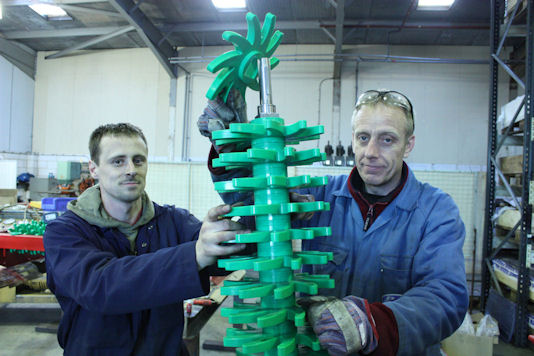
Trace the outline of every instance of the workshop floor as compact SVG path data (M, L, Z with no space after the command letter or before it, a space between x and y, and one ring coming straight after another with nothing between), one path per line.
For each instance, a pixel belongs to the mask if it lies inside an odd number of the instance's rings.
M59 356L63 355L63 350L59 347L56 336L56 334L36 332L35 329L35 325L13 324L8 325L0 325L0 343L2 351L1 352L2 356L32 356L36 355L47 356Z
M61 356L62 350L57 343L56 334L37 332L35 330L35 325L0 325L0 334L1 356ZM525 349L519 348L500 342L494 346L493 356L534 356L534 351L531 349ZM211 354L211 352L200 350L200 356ZM234 353L229 353L217 351L218 355L231 355Z

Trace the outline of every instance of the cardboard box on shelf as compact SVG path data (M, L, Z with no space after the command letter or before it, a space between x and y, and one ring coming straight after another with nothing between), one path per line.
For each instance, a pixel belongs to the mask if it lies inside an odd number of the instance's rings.
M17 203L17 189L0 189L0 207L1 207L7 204L8 205L13 205Z

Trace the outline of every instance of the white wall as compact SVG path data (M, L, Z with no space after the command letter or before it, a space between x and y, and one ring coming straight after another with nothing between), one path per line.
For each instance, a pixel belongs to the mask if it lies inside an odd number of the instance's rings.
M0 151L21 152L30 152L32 149L32 140L31 136L32 132L34 92L34 80L13 65L4 58L0 56L0 130L1 134L0 145Z
M333 62L283 61L272 73L273 99L278 111L288 124L304 119L311 125L321 124L325 126L325 133L320 140L303 143L299 148L323 147L329 140L335 146L340 139L345 147L350 143L350 120L353 106L358 93L371 88L388 88L406 93L414 103L416 126L416 147L408 161L413 164L481 167L486 165L489 76L488 65L361 62L356 75L356 62L344 62L342 74L341 121L332 118L332 82ZM35 152L45 154L86 154L89 133L101 123L126 121L136 124L144 130L149 143L149 154L164 162L168 156L169 98L170 79L148 48L109 51L94 51L87 54L51 60L44 60L45 53L39 53L35 86L34 132L33 147ZM186 76L182 70L177 82L177 99L175 139L173 156L179 161L184 154L182 140L188 142L185 156L194 161L205 160L209 146L208 140L198 133L196 122L206 103L205 93L216 76L205 69L209 61L183 64L190 73L190 105L189 116L184 113ZM390 55L470 59L488 59L487 47L440 47L418 46L406 47L394 46L390 48ZM332 53L332 46L288 46L280 46L276 55L295 54ZM218 56L232 47L210 47L206 48L188 48L180 51L180 56ZM360 54L385 54L388 50L383 46L358 46L345 51ZM259 97L257 92L247 90L248 114L251 119L256 114ZM499 92L506 103L506 83L503 79Z
M351 141L350 120L353 106L358 95L367 89L385 88L401 91L410 97L415 108L416 132L416 147L407 162L424 165L473 166L475 170L487 164L487 131L489 96L489 66L485 64L388 63L382 62L360 62L356 78L356 62L344 62L342 73L341 121L332 118L332 82L333 62L282 61L272 73L273 99L279 113L288 124L305 118L310 126L321 122L325 127L325 133L320 140L301 144L300 148L319 147L323 149L328 140L335 146L340 139L345 148ZM186 133L191 142L189 157L193 160L205 160L208 148L207 141L197 132L196 119L201 113L206 101L205 94L214 77L205 68L208 62L191 64L183 64L192 74L191 120ZM403 47L397 46L390 49L390 55L462 59L488 60L488 47L439 47L419 46ZM281 46L276 54L313 53L332 53L332 46ZM181 56L216 56L232 48L190 48L180 51ZM388 50L383 46L358 46L347 50L360 54L385 54ZM247 90L248 113L250 118L254 117L259 100L257 92ZM502 81L499 93L503 98L502 103L507 101L506 81ZM180 87L185 83L183 79L178 81ZM321 100L319 100L319 86L321 86ZM182 111L178 109L180 123ZM181 87L178 93L185 93Z
M297 148L323 147L329 139L335 146L340 139L345 147L350 143L350 118L357 95L367 89L386 88L400 91L409 96L415 107L416 133L416 147L408 161L421 174L456 197L466 197L465 192L476 192L470 201L459 202L468 232L467 247L472 246L472 231L476 226L480 232L482 214L479 202L483 194L478 175L465 172L467 166L477 170L486 164L489 76L488 65L431 64L362 62L356 75L356 62L344 62L342 70L341 121L332 120L332 84L333 62L283 61L272 73L273 99L278 111L288 124L305 119L309 125L323 124L326 131L321 140L303 143ZM206 103L205 94L216 75L206 71L207 62L183 64L190 73L190 111L185 113L186 78L182 71L177 81L177 104L175 117L169 117L169 99L170 79L148 48L107 51L91 51L86 54L45 61L46 53L39 53L35 83L33 155L26 157L17 172L28 171L42 177L54 171L57 160L86 159L89 133L102 123L126 121L141 126L147 137L151 162L168 160L169 119L176 121L174 157L179 160L183 154L183 139L187 142L187 157L195 161L205 161L210 143L198 133L196 122ZM161 164L161 169L151 168L150 191L159 203L179 203L205 201L198 194L216 196L213 190L189 189L176 185L187 177L189 182L202 186L210 182L205 168L181 164L189 173L183 176L176 173L174 165ZM488 59L489 50L484 47L390 47L390 55L450 58ZM0 107L2 131L8 124L14 127L11 112L7 122L5 111L15 103L20 108L31 108L32 99L17 94L14 83L12 89L7 87L5 78L14 78L17 69L6 70L6 63L0 58ZM292 54L333 53L333 46L281 46L276 55ZM182 49L181 56L215 56L232 49L228 47ZM346 50L361 54L385 54L387 50L384 46L359 46ZM247 89L248 114L250 118L255 116L259 100L258 93ZM502 104L507 101L507 81L501 75L500 92ZM206 198L207 203L196 207L195 213L201 218L212 201ZM457 178L461 180L468 176L467 183L462 185L452 178L454 171L463 171ZM10 133L10 144L23 136ZM0 159L20 159L3 154ZM449 173L438 172L447 166ZM199 178L197 170L208 180ZM446 188L450 182L455 191ZM177 193L171 197L169 192Z
M109 51L96 51L85 54L50 60L43 59L48 53L39 52L37 62L34 117L34 151L47 154L85 154L88 150L87 145L90 134L98 125L115 122L129 122L141 127L147 137L149 152L152 156L167 156L167 146L170 79L149 49L126 49Z

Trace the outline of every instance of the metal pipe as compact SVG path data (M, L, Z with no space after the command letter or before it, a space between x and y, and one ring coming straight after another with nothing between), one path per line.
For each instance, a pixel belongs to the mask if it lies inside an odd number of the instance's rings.
M164 33L171 32L175 33L186 32L192 32L196 33L207 32L221 32L227 30L239 31L240 30L246 30L246 25L241 23L229 22L188 22L177 24L164 24L157 27ZM490 26L486 23L460 23L444 22L437 24L434 22L411 22L404 23L403 28L421 30L428 29L451 30L489 30ZM335 28L337 21L302 20L304 21L280 21L276 23L279 30L318 30L321 28ZM353 19L345 19L343 23L343 28L348 29L357 28L370 29L374 28L393 29L399 28L399 22L396 20L372 20L372 21Z
M356 62L355 69L355 96L354 105L356 104L358 97L359 86L358 82L359 74L359 62Z
M364 56L367 57L386 57L404 59L420 59L440 61L445 59L441 58L427 57L401 56L397 56L374 54L368 54L362 53L358 54L354 53L341 53L335 56L344 57ZM292 54L282 54L276 55L277 58L292 57L309 57L313 56L322 57L328 56L332 57L335 55L332 53L296 53ZM218 57L216 56L207 56L202 55L202 56L175 57L171 57L170 60L177 60L184 59L188 60L195 59L213 59Z
M431 29L448 30L452 29L465 30L487 30L490 28L485 25L443 25L421 24L406 24L402 27L405 29L415 29L419 30L426 29ZM344 22L344 28L363 28L367 29L376 28L397 28L400 26L397 24L389 24L371 23L367 24L363 22L359 24L350 24L350 22ZM320 27L330 28L334 28L336 24L321 24Z
M184 116L182 138L182 161L189 161L189 142L190 138L189 131L189 122L190 118L189 107L190 102L191 82L191 74L187 74L185 79L186 81L185 85L184 102Z
M168 158L170 162L174 161L175 141L176 114L177 90L177 78L170 78L169 104L169 108L168 137Z
M319 91L318 110L318 121L317 125L320 125L321 121L321 110L322 88L322 84L327 80L332 80L335 78L331 77L329 78L325 78L320 81L319 87ZM317 146L319 149L319 139L317 142ZM331 140L333 140L333 137L331 137ZM332 133L331 134L332 136Z
M266 115L276 114L276 107L272 103L272 91L271 87L270 66L270 62L269 58L263 57L258 62L259 69L260 93L260 105L258 108L258 112L259 116Z
M387 53L389 57L391 44L390 41L390 35L393 33L398 33L402 31L408 18L411 13L412 8L415 2L415 0L411 0L411 1L406 12L400 25L397 29L392 30L387 32Z
M387 62L410 63L426 63L449 64L488 64L489 60L465 59L454 59L442 58L422 57L400 56L381 55L361 54L340 54L335 56L339 62L339 58L344 61L346 60L362 62ZM276 56L282 61L313 61L317 62L330 61L336 61L333 54L293 54L291 55L280 55ZM202 63L211 61L215 56L193 56L191 57L172 57L169 59L171 64L184 63ZM297 58L300 57L330 57L332 58Z

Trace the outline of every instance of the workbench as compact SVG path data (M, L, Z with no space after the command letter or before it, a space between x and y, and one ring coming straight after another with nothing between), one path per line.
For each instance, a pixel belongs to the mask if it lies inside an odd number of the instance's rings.
M4 249L4 256L5 254L5 250L14 249L20 250L24 250L39 251L44 252L43 238L42 236L28 235L12 235L8 233L0 233L0 249Z
M221 354L226 355L234 355L235 351L231 349L227 351L223 350L207 350L202 347L207 340L210 345L216 342L222 344L223 338L226 334L226 329L232 327L232 325L228 323L228 318L222 317L221 314L221 308L225 308L232 307L233 303L233 297L228 297L219 305L217 309L202 328L199 335L199 355L206 356L216 356Z

